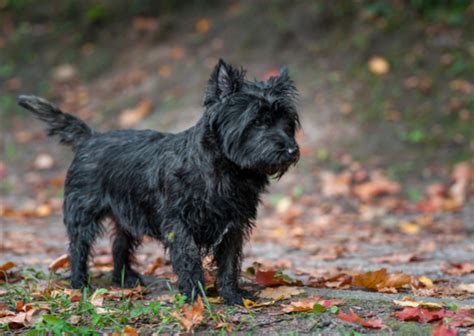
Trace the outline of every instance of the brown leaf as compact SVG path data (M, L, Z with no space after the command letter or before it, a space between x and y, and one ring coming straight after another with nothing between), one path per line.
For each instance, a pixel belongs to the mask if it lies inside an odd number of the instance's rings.
M156 270L157 269L163 266L164 264L163 258L159 257L155 259L155 260L152 264L148 266L144 272L145 275L153 275Z
M308 312L312 311L315 304L323 305L325 308L329 308L333 306L340 305L344 301L335 299L331 300L322 299L318 297L310 297L308 298L297 301L290 302L290 304L282 305L283 311L288 312Z
M379 263L388 263L392 264L405 263L416 261L420 261L422 259L417 255L412 253L404 254L396 254L396 253L391 255L373 258L371 260L372 262Z
M198 297L196 301L192 304L184 304L180 312L173 312L171 315L177 319L188 333L195 327L201 324L204 318L204 304L201 298L202 297Z
M474 308L461 308L456 311L451 319L450 324L455 327L469 327L474 326Z
M122 127L130 127L135 125L139 122L151 112L152 108L152 104L150 99L143 99L137 106L133 108L124 110L119 117L119 125Z
M202 18L196 22L195 28L196 32L202 34L206 33L210 30L211 26L211 22L206 18Z
M11 269L16 266L16 264L12 262L7 262L1 265L0 266L0 272L5 272Z
M49 264L48 269L49 271L54 272L58 270L59 269L65 269L69 268L70 264L69 263L69 256L68 254L64 254L62 255L53 261Z
M395 194L401 192L401 187L399 183L391 181L386 178L382 176L373 177L371 181L358 185L353 188L353 192L356 197L365 202L369 202L378 196L385 194Z
M474 263L444 263L442 266L442 271L446 274L456 276L472 273L474 272Z
M474 293L474 283L467 284L462 283L457 287L461 290L469 293Z
M367 321L358 316L351 308L349 315L343 312L342 311L338 313L337 318L341 320L358 324L366 328L379 329L383 328L384 326L381 320L372 319Z
M352 174L349 172L344 172L337 175L329 171L325 171L320 174L320 178L322 183L322 194L327 197L338 196L348 196L350 193L350 186L352 179Z
M376 271L359 274L353 277L353 285L382 292L388 292L393 293L397 291L395 290L411 283L411 277L401 272L390 274L388 274L385 268Z
M388 276L387 269L383 268L376 271L372 271L360 274L355 275L353 278L353 285L360 287L366 288L368 289L377 290L379 285L387 280Z

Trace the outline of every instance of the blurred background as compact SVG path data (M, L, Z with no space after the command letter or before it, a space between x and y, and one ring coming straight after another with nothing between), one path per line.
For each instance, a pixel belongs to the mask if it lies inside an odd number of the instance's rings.
M69 150L46 138L41 125L24 110L16 106L15 97L24 93L42 96L59 104L61 108L84 119L95 128L102 131L127 127L179 131L194 124L202 113L201 103L208 76L219 58L246 69L250 78L264 79L276 74L281 66L287 65L300 93L299 106L303 127L299 140L302 146L302 158L298 166L272 187L271 194L264 198L252 251L260 256L276 259L288 257L288 248L302 249L321 258L303 260L298 252L291 257L312 267L330 260L348 265L363 265L368 256L347 246L347 239L356 239L355 231L368 237L390 234L392 238L377 238L368 254L379 255L388 252L387 242L405 242L399 248L405 252L410 243L417 247L420 235L447 239L451 233L458 240L466 237L465 227L474 222L472 212L472 160L474 148L474 4L471 0L273 1L74 0L54 1L0 0L0 211L2 227L0 252L7 258L34 264L46 263L47 258L38 259L42 252L51 258L65 251L65 231L61 223L61 206L64 175L72 156ZM334 223L345 230L345 235L329 238ZM446 255L459 256L460 245L452 245ZM324 236L328 249L314 246ZM426 264L426 270L436 270L439 261ZM469 260L469 251L460 257Z

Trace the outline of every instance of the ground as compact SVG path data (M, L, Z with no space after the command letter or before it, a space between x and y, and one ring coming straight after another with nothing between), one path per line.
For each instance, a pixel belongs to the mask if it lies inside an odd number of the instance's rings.
M439 335L471 334L474 323L474 222L472 149L473 145L473 42L466 38L472 30L472 25L420 24L381 18L369 11L357 13L358 19L350 22L336 16L321 15L310 5L289 6L276 2L267 8L246 1L225 7L190 10L155 18L137 17L127 22L127 29L112 24L100 30L94 42L74 44L62 35L52 44L50 34L58 27L46 25L18 28L6 45L0 75L10 78L2 84L9 93L1 98L2 130L0 161L0 252L0 329L4 332L135 333L139 334L193 332L199 333L302 334L360 334ZM137 254L137 269L146 274L147 287L122 292L110 286L111 255L107 235L98 243L91 267L95 293L80 293L68 289L67 240L61 214L63 180L72 153L44 135L41 124L14 105L14 96L25 92L45 95L101 131L124 127L147 128L174 132L190 127L200 116L202 95L208 75L220 56L247 69L250 77L264 78L276 73L281 65L287 64L300 92L299 107L303 128L298 137L302 151L302 160L279 181L274 180L260 207L256 228L244 251L243 285L260 296L257 302L247 302L245 307L222 305L208 286L205 300L189 307L174 288L174 279L160 243L146 239ZM25 43L31 31L39 31L36 42ZM26 59L15 64L15 53L19 53ZM262 20L249 20L258 13L262 13ZM212 283L212 269L208 269L208 281ZM69 54L61 46L72 48ZM28 61L28 54L38 62Z

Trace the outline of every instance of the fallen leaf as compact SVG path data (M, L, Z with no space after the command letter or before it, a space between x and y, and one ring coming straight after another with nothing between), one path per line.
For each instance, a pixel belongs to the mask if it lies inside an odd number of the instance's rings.
M416 321L421 323L425 323L434 321L442 319L445 317L449 317L453 314L443 309L431 311L427 309L419 307L413 308L415 307L405 307L403 310L395 312L395 317L400 320L405 321Z
M366 321L360 317L351 309L349 314L347 314L343 312L342 311L338 313L337 318L344 321L355 323L367 328L378 329L380 329L384 327L381 320L374 319Z
M156 270L157 269L163 266L164 264L163 258L159 257L158 258L157 257L153 263L154 264L149 265L144 272L145 275L153 275Z
M190 304L184 304L179 312L173 312L171 315L177 319L181 324L186 331L189 332L195 327L201 324L204 318L204 304L202 299L199 296L194 303Z
M411 277L401 272L389 274L385 268L375 271L358 274L353 277L353 285L365 288L379 291L384 292L396 292L396 289L400 288L411 283Z
M352 179L352 174L349 172L344 172L339 174L335 174L332 172L324 171L319 174L322 184L322 189L321 191L323 195L327 197L340 196L348 196L350 193L350 186Z
M442 266L442 271L446 274L456 276L472 273L474 272L474 263L444 263Z
M58 270L59 269L65 269L69 268L70 264L69 263L69 256L68 254L64 254L62 255L53 261L49 264L48 269L49 271L54 272Z
M371 261L378 263L388 263L392 264L405 263L421 260L419 256L415 254L409 253L407 254L394 254L380 257L372 258Z
M210 29L211 25L210 21L206 18L199 19L196 23L195 29L197 33L203 34L208 32Z
M463 283L459 285L458 288L463 291L470 293L474 293L474 283L466 284Z
M68 82L74 79L77 75L77 70L73 65L69 64L64 64L57 66L53 71L53 79L58 82Z
M38 155L35 159L33 163L33 167L36 169L41 170L46 170L51 169L54 165L54 160L52 156L48 154L44 153Z
M278 287L272 287L266 288L259 292L258 296L262 298L272 299L276 301L281 300L282 300L304 293L304 291L303 290L296 287L284 286L280 286Z
M400 231L403 233L411 235L415 235L419 233L421 229L420 230L420 226L415 223L409 222L404 222L400 224L399 225Z
M288 312L308 312L313 311L314 305L319 305L325 308L329 308L343 303L343 301L335 299L331 300L322 299L318 297L311 297L297 301L294 301L282 306L283 311Z
M390 68L390 66L387 60L386 59L379 56L373 56L375 57L371 57L368 63L369 68L371 72L377 75L383 75L389 72Z
M128 325L123 329L122 334L122 335L127 336L137 336L138 334L138 333L137 329L131 326Z
M429 278L425 276L421 276L416 279L426 287L428 288L432 288L434 286L433 281Z
M12 262L7 262L1 265L0 266L0 272L5 272L11 269L16 266L16 264Z
M257 308L261 307L268 306L275 304L275 300L268 301L264 302L255 302L252 300L248 299L244 299L243 302L244 306L249 309L253 308Z
M354 195L364 202L369 202L376 197L386 194L395 194L401 192L401 187L399 183L391 181L386 178L382 176L377 176L370 181L361 184L354 187L353 190Z
M450 325L443 322L439 322L432 330L432 336L456 336L458 335L458 331L454 328L450 326Z
M443 305L442 305L438 303L431 302L413 301L415 300L409 298L405 298L405 299L401 301L399 300L393 300L393 302L397 305L404 307L410 307L417 308L419 307L424 308L430 310L438 310L443 308Z
M152 108L152 104L150 99L143 99L137 106L133 108L124 110L119 117L119 123L121 127L130 127L135 125L139 122L151 112Z
M462 308L455 311L450 321L450 324L455 327L470 327L474 326L474 308Z
M156 30L158 27L158 23L156 18L139 16L133 19L133 28L138 31L142 31L146 32L147 31L151 32Z

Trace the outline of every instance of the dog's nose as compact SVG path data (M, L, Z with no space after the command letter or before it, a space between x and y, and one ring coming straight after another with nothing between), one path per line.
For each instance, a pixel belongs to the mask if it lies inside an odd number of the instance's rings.
M293 156L293 155L297 153L298 149L298 147L292 147L287 149L288 154Z

